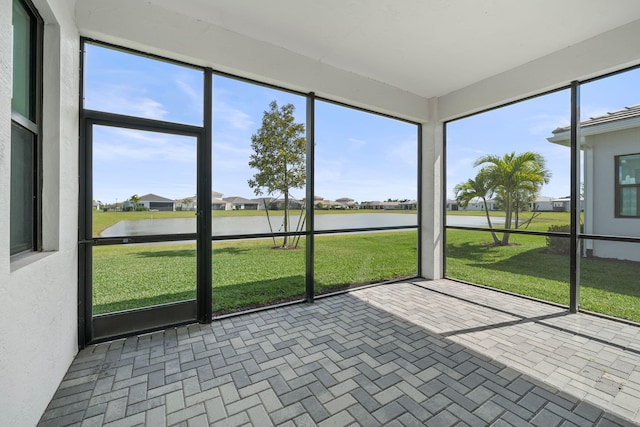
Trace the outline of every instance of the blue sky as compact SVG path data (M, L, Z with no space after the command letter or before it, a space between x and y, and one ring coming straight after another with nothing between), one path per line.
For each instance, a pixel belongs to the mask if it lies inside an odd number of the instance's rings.
M550 183L542 188L541 195L552 197L562 197L570 195L570 148L550 143L545 139L551 136L555 128L570 125L570 93L567 89L520 102L449 123L447 127L447 197L454 198L453 186L475 176L480 168L473 166L474 161L482 155L491 154L501 155L513 151L519 152L532 151L542 154L545 158L547 167L552 173ZM581 120L640 103L640 70L634 70L583 84L580 91Z
M411 124L319 101L316 105L316 195L332 201L343 196L358 200L417 199L417 127ZM87 45L85 101L86 108L195 125L202 125L202 72L92 45ZM122 202L134 194L154 193L172 199L193 196L196 192L196 146L194 138L95 126L94 131L94 199L107 203ZM213 189L227 196L257 197L246 183L256 173L248 166L251 138L261 125L263 113L274 99L281 105L291 102L295 107L296 122L306 123L306 99L301 96L220 76L213 76ZM292 189L292 195L297 198L304 198L305 189Z
M349 196L357 201L417 198L416 126L403 122L319 101L316 105L316 195L332 200ZM503 154L507 152L535 151L543 155L552 174L551 182L542 189L542 196L561 197L569 194L569 149L547 142L552 130L569 124L570 91L564 90L449 123L447 127L447 197L453 197L453 186L476 175L473 161L484 154ZM85 69L85 108L197 125L203 122L202 75L200 71L88 44ZM94 130L94 199L107 203L122 202L134 194L154 193L172 199L194 196L196 189L196 146L193 138L97 126ZM296 108L296 121L306 122L305 98L300 96L224 77L213 76L213 189L227 196L256 197L246 183L254 172L248 166L251 136L260 126L263 113L273 99L279 104L292 103ZM581 106L583 119L640 102L640 71L634 71L582 85ZM302 198L305 190L291 190L295 197Z

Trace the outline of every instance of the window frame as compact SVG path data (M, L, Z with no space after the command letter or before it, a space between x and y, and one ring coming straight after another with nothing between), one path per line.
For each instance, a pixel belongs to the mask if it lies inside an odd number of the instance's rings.
M636 202L638 206L636 210L636 215L622 215L623 200L622 194L622 190L628 188L633 188L637 189L637 198L640 198L640 182L636 182L635 184L624 184L620 183L620 178L619 174L620 168L620 160L626 157L637 156L640 158L640 153L631 153L627 154L623 154L614 156L615 170L614 176L615 182L615 203L614 210L615 208L614 216L618 219L629 219L640 218L640 199Z
M28 68L30 73L29 109L27 117L13 108L13 101L11 112L11 129L15 127L32 134L32 148L31 170L27 172L32 175L31 195L32 203L30 207L31 213L31 222L28 226L31 231L30 239L26 238L20 244L10 241L10 257L42 250L42 159L42 117L43 43L44 21L30 0L12 0L12 9L17 2L29 13L32 20L30 31L29 58ZM14 228L16 219L10 215L10 228ZM12 76L15 75L15 65L12 61ZM14 143L12 130L11 144Z

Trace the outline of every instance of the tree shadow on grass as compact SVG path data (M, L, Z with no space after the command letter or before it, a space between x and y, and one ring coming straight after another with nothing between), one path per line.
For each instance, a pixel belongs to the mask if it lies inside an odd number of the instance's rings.
M304 299L305 293L305 275L293 275L282 277L276 277L244 283L214 286L212 290L212 298L214 317L257 308L270 306L293 301L298 301ZM94 306L94 315L151 307L157 305L195 299L195 282L193 291L166 293L151 297L123 299L123 300L105 304L98 304ZM316 284L316 291L317 295L355 288L387 280L379 280L360 283L325 285Z
M467 260L481 262L485 260L487 256L493 253L498 253L500 246L495 246L490 242L486 242L486 244L479 244L475 242L466 242L454 245L449 243L446 248L446 256L449 257L463 260Z
M171 293L165 293L150 297L145 297L128 299L102 304L95 304L93 307L93 315L111 313L121 311L145 308L157 305L177 302L191 300L195 299L196 295L195 283L192 291L186 291Z
M569 284L569 256L564 256L547 254L544 249L533 249L519 253L495 262L484 262L468 263L467 266L488 269L515 274L524 275L566 283Z
M236 312L294 301L304 299L305 291L305 275L291 275L293 276L275 277L244 283L216 286L214 285L212 291L212 300L214 316L219 316Z
M186 257L195 259L196 255L196 249L182 249L180 250L152 251L143 251L130 254L137 257L146 258L171 257Z
M276 277L244 283L216 286L212 288L213 309L216 316L297 300L304 298L305 290L305 275L294 275L296 276ZM196 286L194 282L192 291L186 291L171 293L163 293L151 297L131 298L104 304L96 304L93 308L93 315L151 307L157 305L195 299ZM134 295L135 290L131 290Z
M485 247L474 244L465 243L455 247L453 251L447 250L447 255L465 261L465 266L534 277L569 284L569 264L570 260L568 255L548 254L544 248L537 248L518 253L495 262L487 261L487 252L498 248L489 246ZM626 261L581 258L581 287L595 289L613 293L627 295L640 298L640 287L636 285L638 276L640 272L640 263L631 263Z
M196 255L196 249L181 249L179 250L153 251L144 251L132 253L131 255L144 258L173 257L186 257L195 259ZM213 254L224 254L239 255L248 252L250 249L234 247L225 247L221 248L213 248Z

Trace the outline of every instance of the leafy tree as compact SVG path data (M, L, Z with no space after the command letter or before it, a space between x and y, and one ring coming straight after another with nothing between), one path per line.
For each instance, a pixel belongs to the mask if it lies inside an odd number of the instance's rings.
M481 171L476 177L476 179L470 179L463 183L459 184L454 187L454 191L456 194L456 199L461 207L466 208L471 200L475 198L482 199L486 216L493 240L495 245L499 245L500 241L493 229L488 209L487 198L491 198L493 194L493 190L491 187L487 176Z
M480 173L485 174L490 188L500 196L505 212L505 230L511 229L514 211L518 209L518 204L537 195L543 185L549 182L552 173L546 169L544 157L537 153L531 152L526 152L519 154L512 152L503 156L491 155L482 156L475 162L474 166L483 166ZM504 233L501 244L506 246L509 242L510 233Z
M267 195L282 194L284 198L284 231L289 232L289 206L290 188L303 188L306 180L306 167L305 163L306 151L306 140L303 135L305 131L304 124L295 123L293 115L295 108L292 104L286 104L279 108L275 100L269 104L270 110L264 112L261 127L251 138L251 146L253 153L250 157L249 166L257 170L252 179L248 180L249 187L254 189L256 195L269 194ZM283 247L287 247L288 237L284 236Z

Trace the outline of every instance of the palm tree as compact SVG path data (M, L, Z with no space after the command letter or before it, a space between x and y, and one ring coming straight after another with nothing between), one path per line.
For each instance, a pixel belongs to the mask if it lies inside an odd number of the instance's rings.
M549 183L551 172L545 168L545 160L540 154L532 152L526 152L519 154L512 152L501 157L496 155L486 155L476 160L474 166L483 166L481 173L485 174L491 189L499 194L503 200L505 212L505 230L511 229L514 209L520 193L528 193L534 195L538 193L543 184ZM509 233L504 233L501 244L508 245L509 241Z
M132 202L133 206L132 210L135 211L137 209L140 198L137 194L135 194L130 197L130 201Z
M476 179L471 179L454 187L457 201L461 207L466 208L471 200L475 198L480 198L483 202L486 216L493 240L495 245L499 245L500 241L493 229L488 209L487 198L492 198L493 192L486 175L481 171L476 177Z

